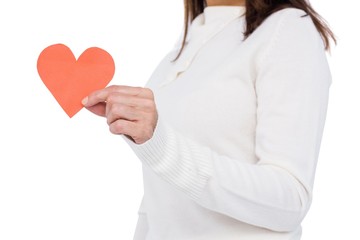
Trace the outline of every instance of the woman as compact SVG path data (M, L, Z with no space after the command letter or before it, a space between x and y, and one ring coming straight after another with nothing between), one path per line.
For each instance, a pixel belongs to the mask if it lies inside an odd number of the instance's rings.
M163 59L147 84L147 88L120 86L112 86L93 93L83 100L83 104L93 113L106 117L111 133L124 135L143 164L144 182L144 197L139 212L139 220L134 239L161 240L260 240L301 239L301 222L310 207L315 170L327 109L328 95L331 78L324 50L329 48L329 42L333 35L321 19L305 0L276 1L258 0L249 1L239 0L185 0L185 29L182 41Z

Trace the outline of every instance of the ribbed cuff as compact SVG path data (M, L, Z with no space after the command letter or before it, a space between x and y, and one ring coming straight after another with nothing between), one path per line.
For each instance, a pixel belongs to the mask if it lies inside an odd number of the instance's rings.
M199 146L194 142L185 138L163 123L159 117L159 119L155 130L151 139L142 144L137 144L127 138L124 138L142 162L148 166L158 175L162 178L188 194L194 199L198 199L200 196L212 172L212 152L207 148Z

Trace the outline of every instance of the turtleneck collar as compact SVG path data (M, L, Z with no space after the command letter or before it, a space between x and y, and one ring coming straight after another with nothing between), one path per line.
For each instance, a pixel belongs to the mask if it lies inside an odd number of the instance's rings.
M226 22L239 17L243 15L245 12L245 6L208 6L204 9L203 16L203 25L222 23Z
M204 38L209 34L216 29L219 29L236 19L238 19L245 15L246 10L245 6L207 6L202 13L195 18L192 22L186 39L187 43L195 34L198 37Z

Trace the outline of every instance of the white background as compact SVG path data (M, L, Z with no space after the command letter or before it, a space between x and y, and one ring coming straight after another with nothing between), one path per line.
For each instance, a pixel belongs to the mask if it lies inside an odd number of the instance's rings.
M19 1L13 0L0 3L0 151L0 240L55 239L77 240L132 239L137 219L137 211L143 191L142 184L141 165L121 137L110 134L104 119L95 116L83 109L71 119L65 114L41 81L36 70L37 57L44 48L55 43L63 43L70 47L77 57L88 47L95 46L103 48L112 54L116 64L116 72L112 84L143 86L160 60L173 46L181 31L183 13L182 0L149 0L126 1L104 0L100 1L86 0L73 0L51 1L47 0ZM359 128L360 80L357 70L360 66L358 58L360 53L358 29L360 4L355 1L344 3L332 0L312 0L314 7L326 18L338 37L338 44L329 56L333 77L328 115L319 161L312 208L304 221L303 240L324 239L360 239L358 227L360 210L359 186L360 178Z

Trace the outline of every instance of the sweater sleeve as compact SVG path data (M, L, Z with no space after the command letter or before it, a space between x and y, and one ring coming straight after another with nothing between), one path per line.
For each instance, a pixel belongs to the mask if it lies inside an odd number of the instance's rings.
M205 146L185 137L165 123L160 116L152 139L143 144L139 145L127 140L141 161L148 166L158 175L182 191L203 207L220 213L249 224L281 232L291 231L297 229L310 206L315 171L326 114L328 95L331 78L322 41L310 18L302 16L303 12L296 10L287 10L282 12L282 17L267 48L257 66L257 78L254 83L257 95L257 120L255 145L255 154L258 160L256 164L251 164L245 159L234 159L218 154Z

